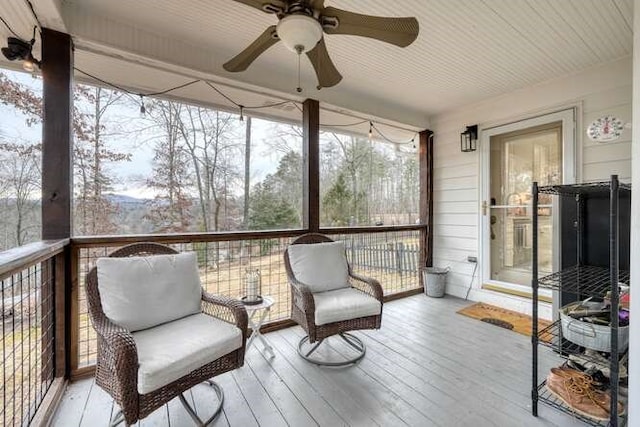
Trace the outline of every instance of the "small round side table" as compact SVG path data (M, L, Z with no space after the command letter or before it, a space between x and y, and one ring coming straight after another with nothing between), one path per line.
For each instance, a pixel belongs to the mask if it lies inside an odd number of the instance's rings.
M247 352L256 338L260 340L264 347L264 350L272 356L270 357L276 357L272 347L260 332L260 328L264 323L271 309L275 302L273 298L268 296L263 296L263 300L260 304L250 305L244 305L248 315L248 323L252 330L251 335L247 341L246 346L246 350ZM262 314L258 317L257 322L255 319L256 315L262 310Z

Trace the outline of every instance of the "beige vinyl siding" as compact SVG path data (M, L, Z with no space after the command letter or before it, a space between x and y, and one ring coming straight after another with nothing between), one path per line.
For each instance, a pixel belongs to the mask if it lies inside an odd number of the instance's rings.
M613 173L617 173L622 181L631 182L631 129L625 129L620 139L607 143L600 143L592 141L586 136L583 140L583 181L595 181L605 179ZM613 115L619 118L625 123L631 123L631 113L632 91L631 82L627 85L612 90L591 94L585 98L583 102L584 122L585 126L599 117L606 115Z
M467 262L467 256L481 256L479 239L480 181L480 151L469 153L460 152L459 135L467 125L479 124L480 132L484 128L505 124L568 108L577 107L577 178L583 181L606 180L611 173L616 173L625 181L631 181L631 130L626 128L621 139L610 143L597 143L589 140L586 135L586 125L602 115L615 115L626 123L631 121L631 58L624 58L578 74L516 91L506 95L433 117L431 121L434 132L434 265L441 267L450 266L447 292L463 298L471 281L474 265ZM478 271L476 271L470 299L487 300L487 295L479 290ZM507 305L527 311L525 302L512 297L504 297Z

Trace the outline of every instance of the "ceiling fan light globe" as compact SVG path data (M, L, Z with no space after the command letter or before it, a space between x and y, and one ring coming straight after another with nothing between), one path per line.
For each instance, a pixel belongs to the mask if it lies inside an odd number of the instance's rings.
M323 31L322 27L316 19L305 15L290 15L281 19L277 25L277 33L279 38L287 48L293 52L300 54L305 53L313 49L323 36Z

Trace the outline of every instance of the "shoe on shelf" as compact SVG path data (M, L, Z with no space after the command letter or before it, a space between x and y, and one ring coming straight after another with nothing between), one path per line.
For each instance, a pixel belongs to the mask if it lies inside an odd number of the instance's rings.
M584 416L594 419L604 421L609 419L610 396L608 392L604 392L596 389L590 376L570 368L552 368L546 380L546 385L549 391L555 396L576 412ZM624 405L618 401L618 414L622 414L624 410Z
M610 360L594 350L587 349L584 353L584 356L573 354L569 356L569 361L582 366L584 370L591 369L600 370L606 378L610 378ZM624 357L619 364L619 378L626 378L628 375Z
M610 381L608 377L604 375L602 371L593 367L588 368L576 362L571 360L567 360L559 369L572 369L583 373L591 377L592 385L597 389L602 391L606 391L610 386Z

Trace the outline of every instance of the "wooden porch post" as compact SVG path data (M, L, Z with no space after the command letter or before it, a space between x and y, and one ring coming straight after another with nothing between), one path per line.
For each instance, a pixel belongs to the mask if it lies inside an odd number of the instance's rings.
M303 147L304 167L303 190L303 206L304 228L311 232L317 232L320 226L319 155L319 104L318 100L308 99L303 102Z
M43 115L42 166L42 240L67 238L71 236L72 153L72 142L73 136L72 125L73 103L73 49L71 37L66 34L44 28L42 34Z
M420 249L420 266L433 266L433 132L429 130L420 131L419 152L420 199L419 210L420 223L426 226L421 230ZM419 279L422 286L424 286L422 274Z
M42 156L42 240L67 238L71 236L72 170L72 152L73 130L72 124L73 106L73 45L70 35L44 28L42 32L43 117ZM67 247L64 257L57 256L53 266L54 281L55 351L55 377L68 377L70 366L70 330L70 291L71 291L69 250Z

